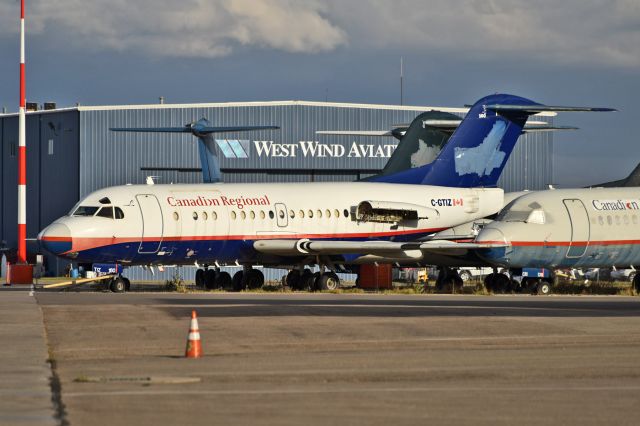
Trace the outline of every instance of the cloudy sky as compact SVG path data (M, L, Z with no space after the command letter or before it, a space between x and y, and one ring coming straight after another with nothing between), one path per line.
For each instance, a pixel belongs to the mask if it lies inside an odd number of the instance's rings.
M62 106L137 103L156 103L160 95L171 103L293 99L385 103L399 103L399 57L405 60L405 103L419 105L462 106L492 92L509 92L550 104L610 106L621 110L612 114L563 114L555 122L580 126L581 131L556 135L555 181L561 186L573 186L624 177L640 160L639 116L636 101L640 96L640 1L636 0L358 0L96 0L27 0L27 98L40 102L51 100ZM18 103L18 0L0 0L0 105L14 112Z

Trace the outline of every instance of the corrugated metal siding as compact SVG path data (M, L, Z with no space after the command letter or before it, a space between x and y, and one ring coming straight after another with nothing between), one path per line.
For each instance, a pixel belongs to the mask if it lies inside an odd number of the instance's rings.
M507 192L521 191L526 189L531 190L535 190L546 189L548 185L553 183L553 132L535 132L524 134L519 140L498 182L498 186L502 187ZM550 117L539 117L535 116L535 121L545 121L552 125L554 120Z
M141 183L150 174L162 176L160 182L175 182L188 183L202 181L199 173L139 171L141 167L199 168L197 140L189 134L129 133L117 133L108 131L109 127L135 127L180 126L203 117L207 118L215 125L246 125L273 124L281 126L281 130L222 134L215 136L219 139L247 139L251 141L249 158L243 159L220 157L221 167L239 169L294 169L302 171L332 169L368 169L379 170L385 165L386 158L358 158L345 156L337 158L317 157L306 157L298 150L296 157L287 158L258 156L254 141L273 141L277 143L298 145L299 141L318 141L345 145L346 152L353 142L366 145L397 144L396 140L392 138L321 136L315 134L316 130L385 129L398 122L409 122L417 115L416 111L381 110L360 108L340 108L299 105L280 105L276 106L259 106L114 110L81 111L81 173L80 192L82 196L101 187L130 183ZM279 181L289 180L284 174ZM238 181L239 177L227 181Z
M35 238L39 231L57 218L65 214L77 201L79 195L78 190L79 171L78 166L78 111L66 111L64 112L28 113L26 119L27 173L27 239ZM17 244L17 170L18 160L17 155L18 133L18 117L14 115L0 118L2 122L2 167L2 205L1 209L2 219L2 239L7 242L8 247L15 248ZM38 252L37 242L27 241L28 252ZM49 139L52 141L53 155L49 155Z

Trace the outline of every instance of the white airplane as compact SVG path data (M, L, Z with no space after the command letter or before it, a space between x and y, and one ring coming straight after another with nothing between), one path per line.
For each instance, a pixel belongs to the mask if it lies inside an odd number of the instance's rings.
M532 192L517 198L506 206L494 221L486 225L474 241L485 244L495 243L501 246L485 250L478 250L478 255L492 264L513 268L531 267L552 269L559 268L600 268L607 267L626 268L640 266L640 187L619 188L560 189ZM640 278L637 274L633 286L640 291ZM491 285L499 288L505 282L496 282Z
M44 249L57 255L82 263L112 262L124 265L203 264L195 279L209 288L240 288L261 286L264 279L260 271L251 267L256 264L274 267L295 266L286 281L293 287L307 286L325 289L335 288L339 281L334 271L347 267L356 271L358 264L375 262L416 263L428 252L457 252L471 248L494 247L476 243L453 243L449 241L423 241L435 232L494 214L503 207L503 190L494 187L529 116L544 111L599 110L594 108L550 107L517 96L496 94L485 97L474 104L435 161L428 165L376 178L369 182L274 184L127 185L98 190L81 200L68 215L57 220L37 235ZM244 269L232 277L216 267L226 264L242 265ZM111 284L112 291L125 291L127 279L118 275ZM311 263L330 270L316 277L303 268Z

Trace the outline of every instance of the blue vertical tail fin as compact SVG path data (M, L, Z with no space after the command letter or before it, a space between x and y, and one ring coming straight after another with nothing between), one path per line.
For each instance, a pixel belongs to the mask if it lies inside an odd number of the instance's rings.
M472 106L443 149L434 162L425 166L376 179L379 182L423 184L456 187L495 187L529 116L546 111L613 111L609 108L567 107L546 106L521 97L505 94L497 94L484 97Z

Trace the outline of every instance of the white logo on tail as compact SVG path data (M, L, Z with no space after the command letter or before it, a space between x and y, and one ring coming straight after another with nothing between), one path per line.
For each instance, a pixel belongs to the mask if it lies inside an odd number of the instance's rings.
M499 120L493 126L491 130L479 146L471 148L455 148L454 152L455 170L458 175L470 174L474 173L480 176L488 175L495 169L499 168L506 157L506 153L499 150L499 148L507 127L505 121Z

